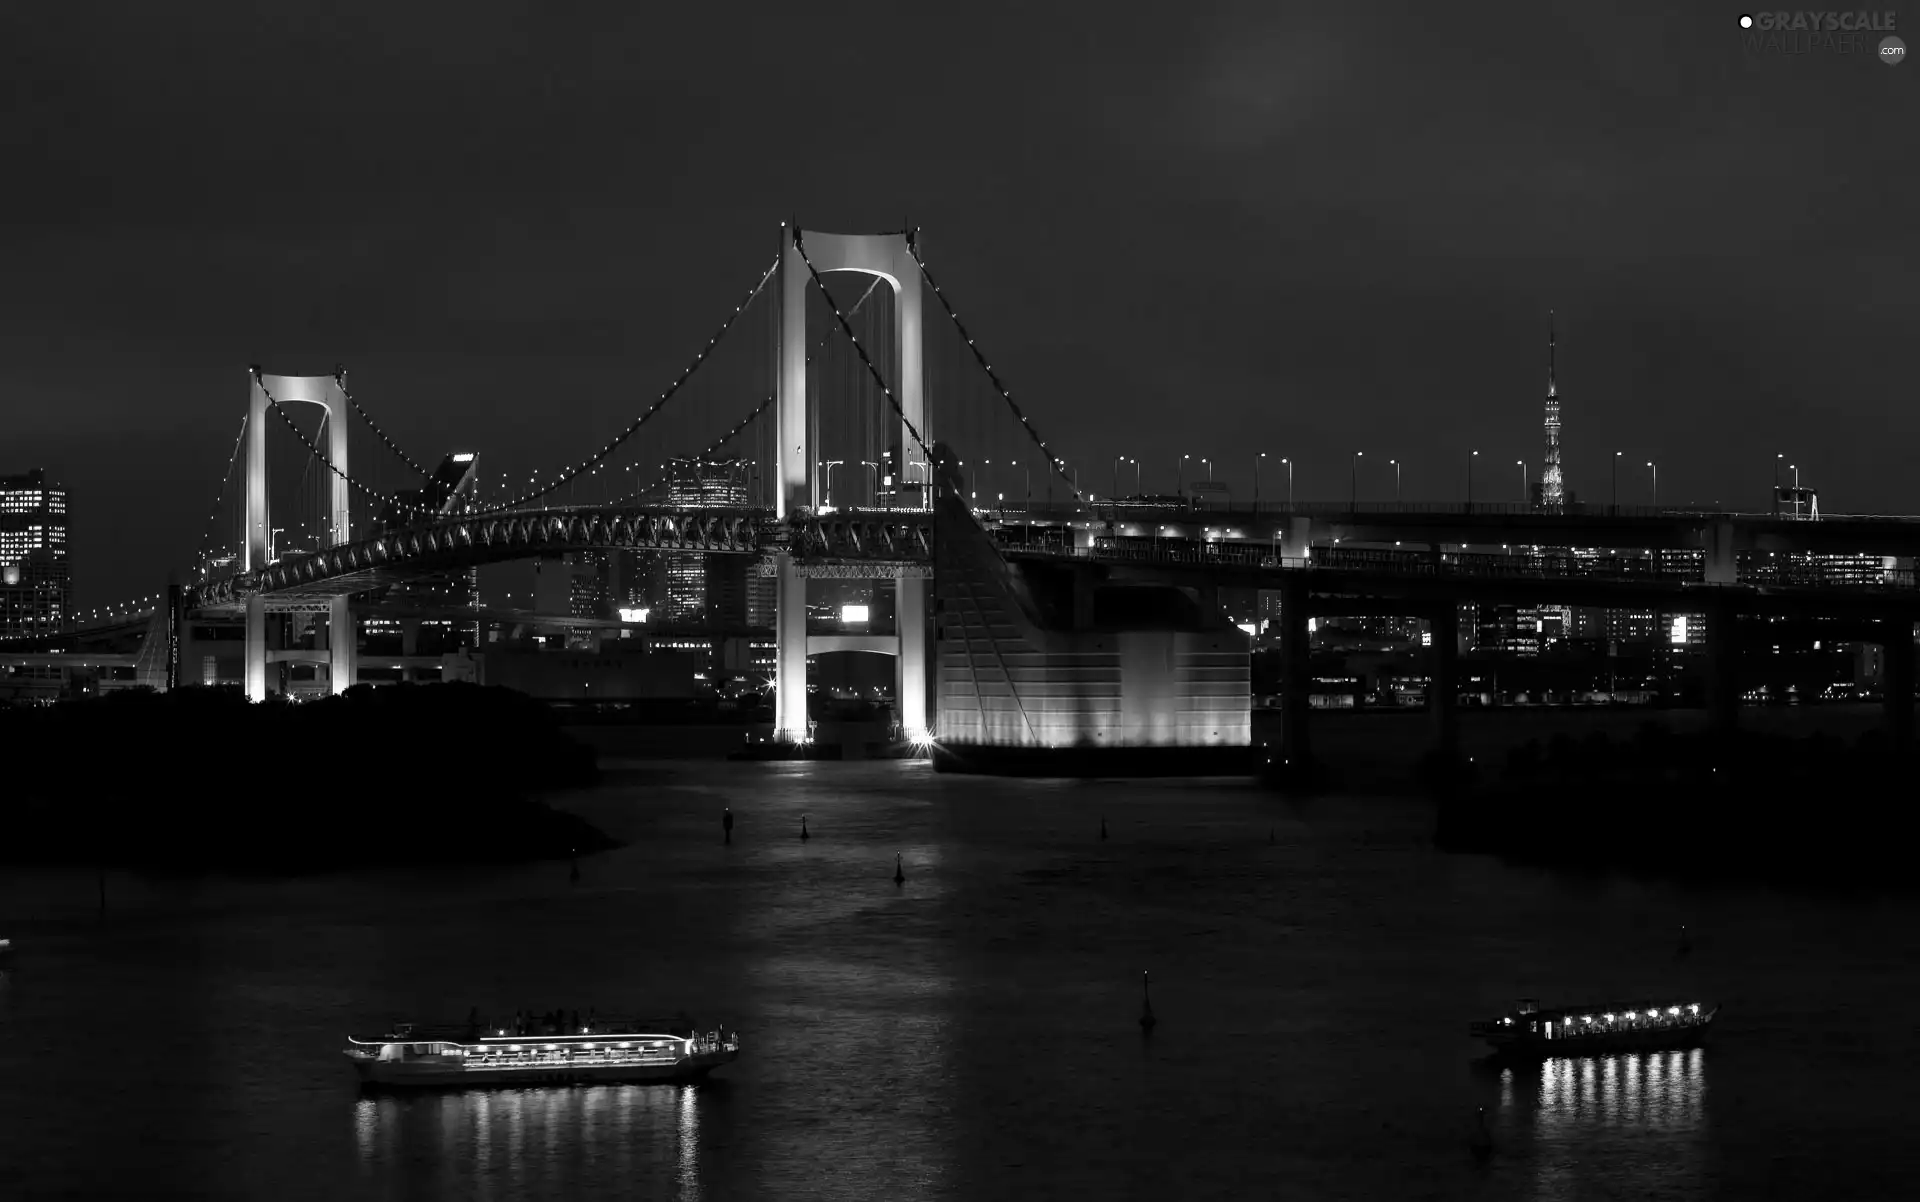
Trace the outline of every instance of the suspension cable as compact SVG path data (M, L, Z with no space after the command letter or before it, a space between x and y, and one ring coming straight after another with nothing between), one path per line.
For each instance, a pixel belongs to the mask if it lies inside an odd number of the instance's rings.
M196 557L201 561L201 570L205 571L205 562L208 558L209 544L214 532L214 525L219 515L232 474L245 438L249 414L243 412L240 431L230 455L228 466L209 516Z
M1010 394L1008 389L993 370L950 304L921 257L913 237L908 234L908 249L925 278L976 360L1026 432L1043 453L1053 470L1072 491L1077 501L1085 499L1068 475L1063 462L1053 454L1045 440L1041 438Z
M343 365L336 365L334 377L337 386L354 411L394 454L400 458L410 469L425 479L430 480L433 474L422 466L403 450L371 416L359 404L346 385L346 370Z
M708 446L695 454L694 458L703 459L716 453L740 434L757 418L776 402L777 396L770 395L756 406L746 417ZM620 498L608 503L611 507L622 505L668 481L669 477L663 475L650 484L636 488Z
M398 498L380 493L350 476L328 460L266 387L259 367L256 365L250 368L257 384L272 407L306 447L314 459L325 464L332 473L371 498L410 514L433 515L434 511L402 502Z
M738 423L708 446L695 454L695 458L705 458L716 453L738 436L757 418L777 401L776 393L766 398ZM651 484L637 488L610 504L615 505L623 504L640 495L667 482L667 475L658 478ZM867 288L849 311L849 316L857 314L874 292L882 278L875 275ZM823 336L822 345L827 340Z
M646 410L608 443L586 460L566 470L550 484L491 508L477 511L484 514L514 509L548 495L569 483L584 471L597 466L636 432L674 396L731 329L739 315L760 293L779 266L778 256L740 304L736 305L721 326L667 390Z

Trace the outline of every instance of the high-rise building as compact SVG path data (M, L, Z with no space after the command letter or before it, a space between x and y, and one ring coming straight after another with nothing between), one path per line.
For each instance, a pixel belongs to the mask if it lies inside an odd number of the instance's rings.
M748 578L740 569L750 565L746 557L712 556L702 552L672 551L661 553L665 577L661 619L667 623L745 625L750 593ZM675 458L668 463L667 504L677 508L745 508L748 503L748 466L743 459L708 460L695 458ZM738 564L718 561L740 559Z
M49 484L43 470L35 469L20 475L0 476L0 635L52 632L71 619L71 565L68 538L68 490L57 484Z

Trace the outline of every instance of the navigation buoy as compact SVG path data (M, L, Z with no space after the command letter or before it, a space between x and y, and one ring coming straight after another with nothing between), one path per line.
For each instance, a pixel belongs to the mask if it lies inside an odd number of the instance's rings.
M579 884L581 875L576 859L571 865L570 874L570 884Z
M1138 1022L1144 1034L1150 1034L1157 1024L1157 1020L1151 1005L1149 986L1150 981L1149 972L1143 971L1142 977L1143 995L1143 1010Z
M1470 1142L1470 1150L1476 1161L1484 1162L1491 1156L1493 1149L1491 1137L1486 1124L1485 1107L1477 1107L1475 1131Z
M1101 821L1099 838L1105 842L1109 837L1106 820L1102 817Z
M901 853L896 853L896 872L893 879L896 886L903 886L905 882Z
M807 817L803 813L802 820L802 828L799 838L804 841L810 839L810 835L807 828Z
M1692 949L1686 926L1683 925L1680 929L1679 941L1676 952L1677 957L1684 958L1690 955Z
M730 807L723 807L723 816L722 821L724 842L729 845L731 841L731 834L734 824L734 819L731 813Z

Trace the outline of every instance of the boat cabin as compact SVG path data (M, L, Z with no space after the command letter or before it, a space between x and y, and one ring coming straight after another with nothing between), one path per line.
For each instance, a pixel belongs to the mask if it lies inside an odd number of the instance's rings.
M1473 1023L1473 1033L1477 1035L1493 1034L1497 1029L1531 1038L1547 1039L1574 1038L1627 1031L1692 1025L1711 1015L1711 1008L1704 1017L1701 1003L1676 1003L1668 1001L1640 1001L1548 1009L1543 1010L1534 998L1517 999L1509 1014L1492 1023Z

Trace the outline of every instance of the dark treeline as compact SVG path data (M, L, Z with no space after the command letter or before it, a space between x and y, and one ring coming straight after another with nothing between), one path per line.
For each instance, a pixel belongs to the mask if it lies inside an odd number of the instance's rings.
M0 861L111 866L163 872L275 873L389 864L513 862L603 851L613 842L587 822L531 798L540 791L588 785L599 779L593 751L562 731L548 707L510 690L462 684L356 688L344 695L298 704L251 705L236 690L184 689L165 694L131 690L39 709L0 709L0 759L7 767L0 812L6 830Z
M1737 879L1878 890L1910 887L1902 819L1919 763L1876 729L1849 743L1824 733L1797 738L1738 730L1681 734L1650 722L1631 739L1613 739L1598 731L1579 741L1565 734L1515 747L1498 779L1476 786L1465 780L1441 791L1436 838L1450 850L1489 852L1523 862L1625 870L1696 879Z

